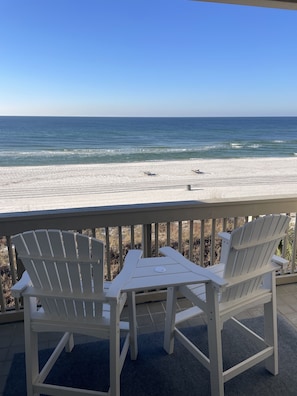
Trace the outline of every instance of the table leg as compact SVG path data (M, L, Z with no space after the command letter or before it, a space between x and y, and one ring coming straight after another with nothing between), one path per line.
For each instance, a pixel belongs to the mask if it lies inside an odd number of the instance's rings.
M136 311L135 292L128 292L127 294L128 306L129 323L130 341L130 355L132 360L136 360L137 358L138 353L137 334L137 330Z
M167 291L166 310L165 324L164 335L164 344L163 346L166 352L169 354L173 353L174 347L174 334L175 324L176 308L177 292L177 288L175 287L169 287Z

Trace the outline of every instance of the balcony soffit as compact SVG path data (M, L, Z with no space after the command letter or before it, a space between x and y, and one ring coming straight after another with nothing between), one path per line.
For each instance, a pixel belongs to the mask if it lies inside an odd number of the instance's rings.
M211 2L220 3L233 4L238 5L253 6L284 9L293 10L297 10L297 0L285 0L287 1L281 0L193 0L196 1Z

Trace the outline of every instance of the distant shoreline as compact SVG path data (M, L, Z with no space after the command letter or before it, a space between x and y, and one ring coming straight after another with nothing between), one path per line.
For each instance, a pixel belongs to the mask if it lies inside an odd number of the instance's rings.
M120 167L124 165L138 166L140 164L147 164L147 168L151 164L173 163L180 162L178 163L197 162L220 161L262 161L289 160L293 160L297 158L297 146L296 151L293 155L283 156L277 156L269 157L271 156L257 157L259 156L251 157L243 157L209 158L201 158L173 159L152 159L150 160L148 159L140 161L138 160L133 161L115 162L95 162L69 163L37 164L36 165L32 164L21 165L17 164L1 165L0 163L0 169L13 168L29 168L62 167L91 167L109 166ZM237 146L234 143L233 146Z
M6 213L39 210L45 210L144 203L196 200L209 200L280 195L287 194L297 194L297 157L286 158L212 159L173 161L159 161L115 164L95 164L12 167L0 167L1 182L0 197L0 213Z

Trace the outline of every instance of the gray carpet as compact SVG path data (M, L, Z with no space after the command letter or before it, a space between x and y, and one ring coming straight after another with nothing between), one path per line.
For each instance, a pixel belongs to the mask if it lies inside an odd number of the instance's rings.
M178 396L182 395L191 396L205 396L210 395L209 373L183 346L176 342L175 351L173 355L167 355L162 347L163 339L163 332L138 336L139 352L137 361L132 361L127 357L121 376L121 396ZM281 396L297 395L297 375L296 371L297 353L297 332L284 319L278 318L279 338L279 356L280 372L278 376L273 376L266 371L262 363L231 380L225 384L225 396L241 395ZM76 345L71 354L62 354L48 378L48 382L67 386L68 385L96 390L107 391L109 371L108 364L108 344L105 340L92 343ZM255 351L250 344L237 333L231 324L227 324L223 334L223 348L225 352L224 368ZM26 396L24 354L16 354L9 374L3 396ZM205 325L200 327L184 329L188 336L207 349L207 337ZM246 321L255 329L262 329L263 325L262 317ZM40 354L41 365L49 354L50 350L43 350Z

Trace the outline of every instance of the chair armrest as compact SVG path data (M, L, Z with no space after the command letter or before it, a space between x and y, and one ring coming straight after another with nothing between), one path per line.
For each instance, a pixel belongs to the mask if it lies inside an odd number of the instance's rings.
M179 252L172 248L167 246L168 247L163 247L159 250L164 256L169 257L187 267L190 271L205 277L205 282L211 281L214 287L223 291L228 283L226 280L219 276L214 272L210 271L207 269L195 264L186 258Z
M280 256L274 255L273 255L272 259L272 263L277 264L279 267L280 265L280 271L283 272L287 271L288 266L290 261Z
M262 267L256 271L242 275L241 275L226 279L228 282L227 288L241 283L245 283L247 281L255 278L259 276L265 276L265 275L278 270L279 266L275 263L271 263L267 265L263 267Z
M222 239L229 241L231 236L231 234L227 232L220 232L219 234L218 232L218 236Z
M16 298L20 298L22 294L27 287L32 285L32 283L27 271L24 271L21 278L16 284L11 287L11 291L12 295Z
M110 287L106 294L107 298L113 298L119 299L122 291L126 291L125 286L131 278L134 271L139 260L143 256L143 251L137 249L133 249L128 251L125 259L123 268L120 272L111 283Z

